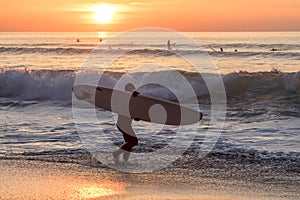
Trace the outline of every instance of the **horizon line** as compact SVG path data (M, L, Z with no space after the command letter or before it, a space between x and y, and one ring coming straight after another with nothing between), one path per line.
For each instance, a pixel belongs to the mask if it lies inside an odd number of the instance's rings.
M101 30L77 31L45 31L41 30L41 31L34 30L30 31L29 30L21 31L23 30L18 31L14 30L0 31L0 33L5 33L5 32L9 33L16 32L24 32L33 33L38 32L43 33L58 33L62 32L66 33L79 32L85 33L83 32L114 32L116 33L129 31L136 30L134 29L130 29L121 31L111 30ZM221 32L219 33L226 32L265 32L300 32L300 30L227 30L221 31L223 30L217 31L211 30L187 31L183 31L171 29L168 30L171 30L179 32ZM148 31L151 32L170 32L168 31ZM147 32L145 31L135 31L138 32ZM162 28L160 27L159 27L157 28Z

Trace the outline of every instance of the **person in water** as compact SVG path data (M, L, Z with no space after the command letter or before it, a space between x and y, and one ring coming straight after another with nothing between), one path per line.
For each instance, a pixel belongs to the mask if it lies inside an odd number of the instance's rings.
M117 124L116 124L119 131L123 134L124 142L124 143L117 151L113 152L113 155L115 163L118 164L120 155L123 154L123 159L125 163L127 163L129 159L130 153L132 152L132 148L138 144L138 140L132 128L132 118L126 116L120 115L118 117ZM135 88L133 84L129 83L125 86L125 90L131 92L135 91Z
M170 40L168 40L167 43L167 50L170 50L168 51L172 50Z

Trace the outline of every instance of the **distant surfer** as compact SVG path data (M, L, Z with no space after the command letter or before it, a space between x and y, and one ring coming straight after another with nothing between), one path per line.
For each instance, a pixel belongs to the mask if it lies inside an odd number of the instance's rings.
M168 40L167 45L167 50L170 50L168 51L172 50L170 42L170 40Z
M132 118L126 116L120 115L118 117L117 124L116 124L118 129L123 135L124 140L125 142L117 151L113 152L113 154L114 160L116 164L119 164L119 158L122 153L123 153L123 159L125 163L127 163L131 152L133 147L137 145L138 144L138 140L132 128ZM131 92L135 91L135 87L133 84L129 83L125 86L125 90Z
M221 46L220 50L222 53L224 51L222 47Z
M77 42L80 42L80 39L77 39Z

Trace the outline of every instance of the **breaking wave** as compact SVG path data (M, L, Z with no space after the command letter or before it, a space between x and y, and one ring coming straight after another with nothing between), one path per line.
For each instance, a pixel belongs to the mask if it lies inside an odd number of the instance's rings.
M0 98L9 98L15 100L40 101L53 100L70 101L72 96L72 89L76 76L78 72L71 70L60 70L58 71L46 70L26 71L9 70L0 72ZM278 71L249 73L242 71L223 75L223 79L226 91L228 97L244 96L269 95L284 96L300 94L300 72L296 73L283 73ZM204 97L209 95L207 88L203 79L200 75L196 73L180 71L187 79L198 97ZM139 89L143 93L147 95L159 97L167 99L173 99L174 95L166 88L156 85L148 85ZM118 80L125 73L111 72L107 72L102 77L100 85L108 87L114 87ZM162 72L152 72L159 74L158 78L168 78L171 84L178 93L184 93L184 86L170 76L168 71ZM149 76L149 73L138 73L131 75L139 78ZM91 76L96 77L100 75L95 72L86 72L87 77Z

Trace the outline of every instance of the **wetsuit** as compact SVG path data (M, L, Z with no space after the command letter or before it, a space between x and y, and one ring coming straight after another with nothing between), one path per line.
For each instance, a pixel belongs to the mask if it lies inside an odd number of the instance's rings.
M119 116L117 122L117 127L119 131L123 134L123 136L125 143L119 148L123 150L124 150L123 155L124 160L128 160L130 153L132 150L132 148L138 144L138 140L132 128L132 118L120 115Z

